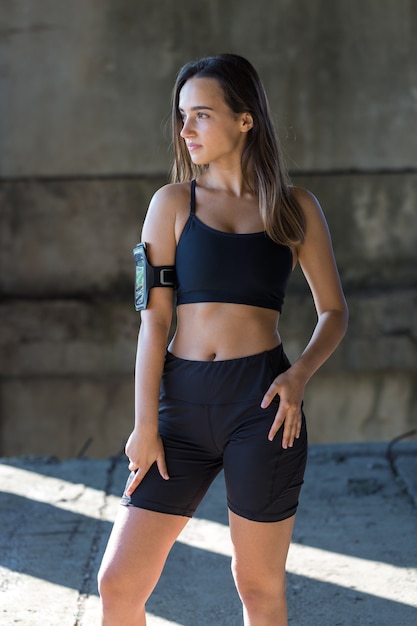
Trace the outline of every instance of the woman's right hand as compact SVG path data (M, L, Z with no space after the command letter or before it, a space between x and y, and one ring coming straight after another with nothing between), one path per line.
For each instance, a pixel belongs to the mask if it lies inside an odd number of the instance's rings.
M129 471L137 472L126 490L126 495L130 496L134 492L153 463L156 462L161 477L168 481L169 477L165 459L165 455L162 441L158 433L146 433L135 428L129 437L124 451L129 459Z

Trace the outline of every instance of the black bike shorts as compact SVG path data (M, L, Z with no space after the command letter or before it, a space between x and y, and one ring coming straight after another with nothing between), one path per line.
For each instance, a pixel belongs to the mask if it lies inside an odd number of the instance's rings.
M295 440L292 448L282 449L283 425L271 443L267 438L279 404L277 396L266 410L260 407L263 396L276 376L291 367L281 345L272 350L246 357L220 361L195 361L178 358L167 351L161 385L159 412L159 432L164 444L169 480L162 479L155 462L131 496L123 495L122 504L170 514L192 517L207 490L219 472L224 469L228 506L232 512L247 519L262 522L275 522L291 517L296 511L307 458L307 437L304 412L300 438ZM133 471L126 482L128 486L134 475Z

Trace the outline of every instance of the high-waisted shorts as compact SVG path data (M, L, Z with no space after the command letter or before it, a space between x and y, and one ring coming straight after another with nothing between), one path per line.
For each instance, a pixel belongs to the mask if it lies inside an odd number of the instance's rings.
M300 436L291 448L282 449L283 425L272 442L268 440L268 433L280 403L277 396L265 410L260 407L263 396L276 376L291 367L281 345L271 350L251 356L221 361L195 361L178 358L167 351L161 385L159 412L159 432L164 444L169 480L162 479L155 462L131 496L123 495L122 504L170 514L192 517L204 495L218 473L224 468L228 507L234 513L247 519L262 522L280 521L295 515L307 458L307 437L304 412L302 416L302 427ZM132 472L127 483L134 477Z

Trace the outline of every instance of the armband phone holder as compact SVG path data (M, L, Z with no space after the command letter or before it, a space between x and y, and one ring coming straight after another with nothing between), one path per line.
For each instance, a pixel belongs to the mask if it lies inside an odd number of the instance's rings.
M135 263L135 310L140 311L146 309L151 288L156 287L166 287L175 288L175 266L152 266L149 262L147 256L145 243L141 242L136 245L133 250L133 254Z

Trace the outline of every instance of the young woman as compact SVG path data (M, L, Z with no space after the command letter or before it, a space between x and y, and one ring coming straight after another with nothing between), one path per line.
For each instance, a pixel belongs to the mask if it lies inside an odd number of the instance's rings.
M131 472L100 571L99 580L103 614L102 626L145 626L145 604L159 578L170 549L219 471L224 468L233 551L232 572L242 602L245 626L286 626L285 565L307 457L307 436L302 401L306 383L337 347L346 330L347 312L325 219L316 198L305 190L291 186L284 171L263 86L251 63L239 56L228 54L205 58L182 67L173 91L174 183L161 188L152 198L142 231L152 266L176 266L177 325L175 335L166 349L173 311L173 289L158 287L151 289L147 308L142 311L136 362L136 424L125 448ZM288 279L298 261L311 289L319 319L307 347L292 366L285 356L277 327Z

